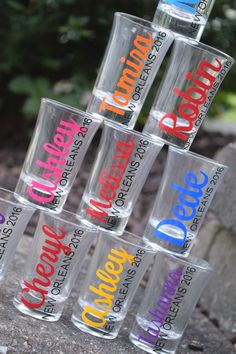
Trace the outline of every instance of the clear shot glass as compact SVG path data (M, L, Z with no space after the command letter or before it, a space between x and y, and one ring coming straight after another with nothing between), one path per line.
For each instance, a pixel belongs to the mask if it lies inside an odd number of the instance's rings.
M190 257L185 259L166 254L165 252L158 252L155 261L141 304L139 306L136 321L130 333L130 340L137 346L147 352L152 353L168 353L173 354L175 353L187 325L199 298L207 283L213 273L211 266L205 261L194 257Z
M77 303L73 311L72 322L82 331L101 338L108 339L114 339L118 334L120 328L124 320L132 300L145 271L150 263L154 254L154 249L150 247L139 237L133 234L126 232L120 237L112 236L105 232L101 232L98 238L98 242L85 280L81 288Z
M87 108L88 112L97 117L103 117L128 126L129 128L133 128L148 92L159 68L173 40L173 36L166 30L157 26L150 22L145 20L128 14L117 12L114 17L113 27L103 61L95 84L90 102Z
M13 301L13 303L19 311L32 317L47 321L57 321L60 317L71 290L77 277L84 259L97 233L95 229L89 228L81 221L79 222L74 214L64 210L61 214L57 215L50 213L41 212L30 253L27 260L24 272L20 278L18 289Z
M194 39L199 41L201 37L207 22L209 16L214 4L215 0L188 0L184 1L180 0L160 0L157 7L154 17L153 22L158 24L160 26L172 31L174 34L181 35Z
M165 169L152 211L144 232L144 239L152 244L153 247L162 248L169 252L181 255L186 257L189 253L213 198L228 168L228 167L217 162L197 154L170 147L169 150Z
M130 130L120 125L116 125L111 122L105 122L96 160L93 166L91 176L87 184L79 207L77 211L78 217L84 219L88 223L117 234L122 234L138 197L154 161L164 144L160 141L155 141L141 133Z
M34 213L35 209L29 206L20 203L15 197L14 193L6 189L0 188L0 283L2 282L7 271L9 265L14 256L16 249L20 239L23 234L30 219Z
M168 67L161 83L143 131L150 134L154 137L156 136L165 140L167 144L171 144L183 149L189 149L196 135L198 130L204 119L217 91L230 68L234 62L233 58L224 53L204 44L185 40L178 38L175 41Z
M92 139L98 128L102 120L77 109L43 97L41 104L37 122L28 152L15 190L21 202L31 205L40 209L47 210L56 213L60 213L66 200L68 194L79 170L84 157Z

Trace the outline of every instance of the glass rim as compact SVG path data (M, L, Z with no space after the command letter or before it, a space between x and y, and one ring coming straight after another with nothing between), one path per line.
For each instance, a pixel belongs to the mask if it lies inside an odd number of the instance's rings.
M41 103L48 104L50 104L62 110L69 111L86 117L95 121L97 121L101 123L104 120L100 117L95 117L89 113L84 111L80 109L60 102L46 97L42 97L41 99Z
M61 209L63 210L58 214L51 213L50 211L41 211L41 214L45 214L47 216L51 217L52 219L56 219L62 222L78 227L83 226L81 227L87 230L85 231L92 231L90 232L98 231L97 227L91 225L91 227L86 224L83 220L79 220L76 214L72 212L65 209Z
M175 255L168 252L163 249L160 249L160 247L157 251L156 259L158 259L158 253L161 253L164 257L168 257L179 263L181 263L185 265L191 265L200 269L204 271L211 272L215 272L215 269L211 266L209 262L201 258L191 255L190 255L187 257L182 257L179 255Z
M4 202L13 205L17 205L15 204L22 206L22 208L32 210L36 210L36 208L34 208L29 205L21 203L18 198L19 196L16 192L9 190L5 188L0 187L0 200ZM9 198L10 196L10 199L6 199Z
M151 29L154 32L159 32L157 31L161 28L159 26L148 20L141 18L137 16L122 12L117 11L117 12L114 13L115 18L116 17L122 17L126 19L131 23L133 23L137 24L142 27L145 28ZM168 33L168 30L167 31Z
M123 131L121 132L125 133L140 137L148 140L155 145L164 147L165 143L164 140L158 137L157 138L157 139L152 138L148 133L142 132L137 131L133 129L131 129L120 123L119 124L119 125L113 122L114 121L109 121L105 119L104 120L104 125L105 127L108 126L113 129L119 131Z
M185 44L195 48L211 54L216 54L223 57L227 59L231 59L232 63L236 62L235 61L233 57L222 51L207 44L193 40L187 39L185 39L181 36L176 36L174 43L174 45L178 43L179 42L185 43Z
M142 237L135 234L127 231L125 230L122 234L122 235L111 234L109 231L107 231L103 230L105 231L100 231L99 236L113 240L116 242L124 243L130 246L137 247L141 247L147 251L147 252L155 254L157 253L157 250L145 241ZM128 240L124 238L125 236L129 238L131 238L131 240L128 239Z
M168 149L169 149L169 151L175 150L173 151L181 155L189 155L194 157L198 159L203 161L208 162L215 165L220 165L226 169L230 168L228 166L223 164L218 161L204 156L188 150L183 150L171 145Z

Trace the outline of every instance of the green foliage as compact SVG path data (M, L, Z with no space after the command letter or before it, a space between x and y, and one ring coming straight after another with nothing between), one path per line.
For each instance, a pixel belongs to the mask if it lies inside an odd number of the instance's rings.
M82 100L84 91L89 88L82 85L76 77L69 81L64 80L64 81L57 82L55 86L51 87L49 80L47 78L43 77L32 78L27 76L18 76L11 80L8 87L11 92L15 94L27 96L23 104L21 110L25 118L30 119L33 117L35 117L38 111L41 97L46 97L57 100L66 104L73 106L78 106L78 102L81 102L80 106L84 106Z
M88 92L92 89L104 52L110 32L114 11L128 12L151 20L157 4L157 0L101 0L97 3L93 0L2 0L0 4L0 102L0 113L13 115L18 119L20 111L27 120L36 117L40 99L43 95L77 107L85 108ZM223 50L234 57L236 53L236 48L234 44L236 33L236 0L217 0L202 41ZM222 93L218 94L210 111L213 116L217 115L221 112L230 111L230 117L235 113L235 97L233 93L236 79L236 65L226 79L222 88ZM154 88L142 114L146 116L155 92Z
M45 96L56 99L75 106L80 106L84 90L89 89L92 75L85 61L81 68L82 62L85 58L85 50L81 49L93 36L93 30L88 28L89 17L81 15L76 1L23 1L5 0L0 5L0 18L1 22L0 35L1 50L0 63L0 73L1 79L0 86L3 111L6 106L8 113L17 115L20 110L26 118L35 118L37 113L41 96ZM53 89L62 82L67 82L67 85L62 85L59 91ZM14 109L13 113L8 111ZM67 90L69 85L71 89Z
M232 122L236 123L236 93L234 92L220 91L218 94L217 99L214 104L211 110L211 116L214 117L223 119L225 121Z

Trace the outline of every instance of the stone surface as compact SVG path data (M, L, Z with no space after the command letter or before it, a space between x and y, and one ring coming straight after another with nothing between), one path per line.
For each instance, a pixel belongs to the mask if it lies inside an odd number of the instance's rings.
M219 225L217 230L215 230L214 239L212 246L205 257L216 270L216 273L210 282L201 299L201 303L208 313L210 318L214 320L218 323L220 329L231 334L232 338L236 337L236 258L236 235Z
M101 340L80 331L71 323L70 318L72 313L72 309L77 297L77 293L87 267L85 267L65 308L64 313L58 322L50 323L37 320L22 314L12 306L12 299L16 290L17 279L23 267L26 256L30 249L31 238L25 236L22 239L15 258L8 273L6 280L1 287L0 292L0 346L8 347L8 354L81 354L109 354L113 353L120 354L141 354L145 352L137 348L130 343L128 337L129 330L131 329L137 307L142 298L144 289L140 287L119 335L117 339L109 341ZM234 354L233 346L230 342L208 318L201 313L200 309L196 309L188 327L177 354L196 354L200 353L211 354Z
M194 354L192 353L198 354L202 353L209 354L235 354L234 349L232 344L227 341L225 335L222 334L219 329L216 328L213 323L209 321L207 317L202 314L198 311L195 311L189 324L187 328L183 339L181 345L177 354Z
M230 337L235 344L236 340L236 253L236 190L235 186L236 174L236 142L228 145L217 153L215 159L229 166L229 170L224 179L222 184L213 201L211 208L212 213L208 213L203 227L200 232L193 250L194 254L207 260L216 270L215 276L213 277L201 298L201 303L207 311L208 315L218 326L221 330Z
M236 174L236 142L228 145L216 154L215 159L224 164L228 165L229 169L227 173L224 178L223 182L218 191L212 204L212 209L220 222L223 225L227 228L232 228L236 233L236 190L235 186Z
M221 119L214 119L212 120L206 119L203 124L203 126L202 126L205 131L211 133L220 133L223 135L232 135L236 136L236 126L235 122L228 121Z

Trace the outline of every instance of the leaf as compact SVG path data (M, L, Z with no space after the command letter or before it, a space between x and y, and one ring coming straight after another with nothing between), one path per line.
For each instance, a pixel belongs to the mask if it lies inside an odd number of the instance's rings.
M35 86L35 90L36 96L40 96L39 97L43 96L47 96L49 92L49 90L50 84L48 79L43 77L40 77L34 80L36 81L34 82Z
M22 109L23 114L29 119L35 117L36 117L37 114L39 109L40 103L40 98L38 97L30 97L26 99Z
M62 65L62 61L60 59L50 58L43 58L42 61L41 61L44 66L48 68L53 69L55 70L60 68Z
M234 93L227 93L226 96L225 101L230 105L233 107L236 107L236 94Z
M91 38L93 34L94 33L90 30L85 27L87 25L89 21L89 17L86 16L82 17L70 16L67 23L66 24L59 27L59 32L65 34L69 35L68 39L79 40L82 38Z
M8 86L9 90L14 93L20 94L24 94L31 95L34 90L34 86L33 82L31 78L27 76L18 76L13 79L10 82Z
M9 0L7 1L7 5L13 10L17 11L21 11L25 10L25 6L19 3L19 1Z

